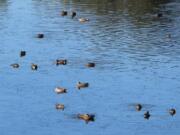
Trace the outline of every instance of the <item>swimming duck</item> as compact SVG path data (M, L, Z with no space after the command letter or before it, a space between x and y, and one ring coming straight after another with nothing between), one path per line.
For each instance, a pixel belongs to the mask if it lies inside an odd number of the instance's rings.
M95 63L90 62L85 65L87 67L95 67Z
M91 114L79 114L78 113L77 118L84 120L87 124L89 121L95 121L95 115Z
M67 64L67 60L65 59L63 60L56 60L56 65L66 65Z
M90 20L86 18L79 18L79 22L83 22L81 23L85 22L88 22Z
M19 64L15 63L10 65L11 66L14 68L19 68L21 66Z
M163 14L162 13L158 13L157 16L159 18L163 17Z
M85 82L87 83L78 82L77 85L78 90L79 89L88 87L89 85L89 83Z
M39 67L35 64L32 64L31 67L32 70L37 70L38 68Z
M55 106L57 110L64 110L65 106L62 104L56 104Z
M172 116L174 116L176 114L176 110L173 108L169 110L169 114Z
M44 38L44 34L43 33L39 33L38 35L37 33L37 38Z
M61 13L61 16L67 16L68 14L68 12L63 10Z
M144 114L144 118L147 119L149 119L150 115L149 111L146 111Z
M57 89L56 87L54 91L58 94L60 94L67 93L67 89L59 87L57 87Z
M20 53L20 57L22 57L26 55L26 51L21 51Z
M71 14L72 19L76 16L76 12L73 11Z
M142 109L142 105L141 104L137 104L135 107L137 111L140 111Z

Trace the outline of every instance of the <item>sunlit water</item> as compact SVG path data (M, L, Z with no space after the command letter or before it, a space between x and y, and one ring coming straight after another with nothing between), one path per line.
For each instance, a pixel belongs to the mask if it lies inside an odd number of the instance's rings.
M61 134L68 135L135 135L153 135L180 135L180 104L179 100L180 94L180 1L160 0L158 2L153 0L124 0L77 0L0 0L0 108L0 135L57 135ZM77 113L91 113L96 115L96 121L88 124L75 118ZM61 10L77 11L77 16L72 20L70 16L64 17L60 16ZM54 88L58 86L62 86L68 89L68 93L63 95L55 95ZM76 87L77 81L89 82L90 87L79 91ZM64 58L68 60L68 65L64 66L55 66L54 61L59 58ZM56 103L63 103L66 107L64 111L58 111L54 108ZM168 113L168 109L173 107L177 109L177 115L171 117ZM142 103L143 107L142 111L136 112L133 105L137 103ZM86 68L84 65L88 62L96 62L96 67L92 69ZM143 119L143 115L148 109L153 116L148 120ZM91 21L83 24L78 22L78 17L86 17ZM35 37L38 32L42 32L46 35L44 39L36 39ZM31 63L35 63L39 65L39 69L33 72L30 67ZM18 53L22 50L27 50L27 56L20 58ZM20 69L14 69L9 65L13 63L20 63ZM163 18L156 18L156 13L163 13ZM170 38L166 35L171 34Z

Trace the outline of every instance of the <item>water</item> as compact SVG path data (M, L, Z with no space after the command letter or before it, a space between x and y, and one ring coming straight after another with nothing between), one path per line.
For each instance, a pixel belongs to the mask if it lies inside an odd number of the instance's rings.
M156 1L152 0L85 0L27 0L23 1L15 0L0 0L0 92L1 90L0 99L0 134L3 135L57 135L61 134L72 135L115 135L119 134L138 135L151 134L159 135L180 134L180 121L179 109L180 105L179 99L180 95L180 27L180 2L177 0L160 0ZM74 117L79 113L91 113L96 115L96 121L88 124ZM78 15L73 21L70 17L61 17L59 12L63 10L76 10ZM63 95L55 95L54 88L58 86L62 86L68 89L68 93ZM63 58L68 59L68 65L55 67L54 62L57 58ZM90 87L79 91L76 87L77 81L89 82ZM58 111L54 108L56 103L63 103L66 107L64 111ZM133 105L137 103L143 103L143 108L141 112L136 112ZM173 117L169 116L168 109L173 107L177 109L177 115ZM148 109L153 116L148 120L143 119L143 113ZM78 17L85 17L90 19L90 22L83 24L78 22ZM91 61L96 63L96 67L92 69L88 69L84 65ZM37 63L40 68L36 71L31 71L30 67L31 63ZM36 39L35 37L38 32L42 32L46 35L44 39ZM12 69L9 65L13 63L20 63L20 69ZM20 58L18 53L22 50L27 50L27 56ZM158 12L163 13L163 17L159 19L155 17ZM171 38L166 37L171 33Z

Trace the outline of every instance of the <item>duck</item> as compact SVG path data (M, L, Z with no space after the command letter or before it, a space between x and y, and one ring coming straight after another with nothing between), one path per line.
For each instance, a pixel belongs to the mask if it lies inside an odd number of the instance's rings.
M21 51L20 53L20 57L24 57L26 55L26 51Z
M56 109L59 110L64 110L65 108L66 107L62 104L59 104L59 103L55 105Z
M95 63L91 62L88 63L84 66L89 67L95 67Z
M38 69L38 65L34 64L32 64L31 67L32 70L37 70Z
M85 121L87 123L91 121L95 121L95 115L91 114L78 114L77 117L78 118Z
M150 115L149 111L146 111L144 114L144 118L147 119L149 119L151 115Z
M37 33L37 38L44 38L44 34L43 33L39 33L38 35Z
M79 22L83 22L81 23L87 22L90 20L86 18L79 18Z
M89 85L89 83L85 82L86 83L78 82L77 85L78 90L79 89L88 87Z
M172 107L169 111L169 113L172 117L173 116L176 114L176 110L173 108Z
M72 19L76 16L76 12L74 10L71 14Z
M67 89L59 87L56 87L54 91L58 94L60 94L67 93Z
M157 16L159 18L163 17L163 14L162 13L158 13Z
M137 111L140 111L142 109L142 105L141 104L137 104L135 107Z
M68 12L64 10L61 12L61 16L67 16L68 14Z
M66 65L67 64L67 60L66 59L60 60L57 59L56 62L57 67L59 65Z
M11 66L14 68L19 68L21 66L19 64L15 63L10 65Z

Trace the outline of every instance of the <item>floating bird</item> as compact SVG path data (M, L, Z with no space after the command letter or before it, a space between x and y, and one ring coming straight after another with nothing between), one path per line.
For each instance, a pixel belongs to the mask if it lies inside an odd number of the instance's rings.
M63 60L56 60L56 65L66 65L67 64L67 60L65 59Z
M20 53L20 57L22 57L26 55L26 51L21 51Z
M172 116L174 116L176 114L176 110L173 108L169 110L169 114Z
M37 33L37 38L44 38L44 34L43 33L39 33L38 35Z
M95 67L95 63L90 62L85 65L87 67Z
M19 68L21 66L19 64L15 63L10 65L11 66L14 68Z
M86 18L79 18L79 22L83 22L81 23L85 22L88 22L90 20Z
M71 14L72 19L76 16L76 12L73 11Z
M84 120L87 124L89 121L95 121L95 115L91 114L79 114L78 113L77 118Z
M64 110L65 106L62 104L56 104L55 106L57 110Z
M163 17L163 14L162 13L158 13L157 16L159 18Z
M58 94L60 94L67 93L67 89L59 87L56 87L54 91Z
M135 107L137 111L140 111L142 109L142 105L141 104L137 104Z
M37 70L38 68L39 67L35 64L32 64L31 67L32 70Z
M85 82L87 83L78 82L77 85L78 90L79 89L88 87L89 85L89 83Z
M150 115L149 111L146 111L144 114L144 118L147 119L149 119Z
M68 12L63 10L61 13L61 16L67 16L68 14Z

